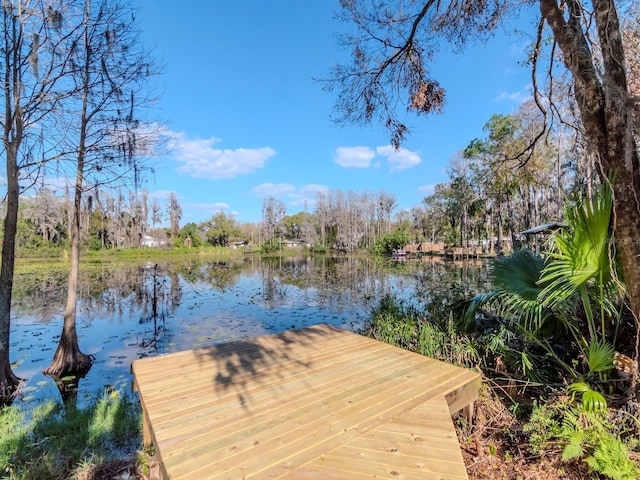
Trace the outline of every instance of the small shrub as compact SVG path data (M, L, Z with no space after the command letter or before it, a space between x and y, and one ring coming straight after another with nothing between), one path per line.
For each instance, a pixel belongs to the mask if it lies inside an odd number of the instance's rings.
M431 322L430 319L421 314L418 306L399 300L389 295L382 298L378 306L374 308L370 320L365 326L363 333L378 340L434 358L470 368L478 364L479 358L478 352L470 338L463 334L458 332L452 317L443 324Z
M541 455L550 451L560 452L564 461L580 460L586 463L592 471L615 480L632 480L640 477L640 467L629 458L629 448L618 428L610 419L610 412L606 410L594 411L584 410L581 405L557 402L541 405L535 405L530 419L522 430L529 435L530 447L534 453Z

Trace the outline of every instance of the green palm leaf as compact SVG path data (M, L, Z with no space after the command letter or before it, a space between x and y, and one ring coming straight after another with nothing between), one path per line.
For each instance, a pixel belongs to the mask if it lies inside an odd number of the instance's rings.
M496 315L504 319L529 336L534 336L551 317L550 312L540 304L538 299L542 288L539 284L539 278L545 264L541 256L529 250L521 249L507 257L501 258L493 262L489 275L495 289L491 292L477 295L469 303L465 317L465 322L470 323L478 309L484 305L492 309Z
M601 393L594 390L586 383L581 381L579 382L574 382L567 387L568 392L574 401L576 394L581 394L581 401L583 411L593 412L602 411L607 409L607 402L605 398Z
M496 290L508 294L517 296L526 301L538 301L538 296L542 289L539 284L540 275L545 265L543 258L539 255L527 249L521 249L516 251L510 256L496 260L492 266L490 274L490 278Z
M609 239L612 204L612 196L609 188L602 186L591 201L579 201L573 209L568 212L568 222L571 227L556 234L554 241L555 250L548 254L554 260L548 263L541 274L540 283L545 286L540 295L545 305L553 306L566 300L592 281L599 287L607 285L611 280L611 261Z
M614 367L613 360L614 362L615 351L613 346L608 342L599 338L593 338L589 344L586 356L586 359L590 372L595 373L611 371Z
M497 260L492 266L490 273L491 280L498 293L498 314L509 319L522 331L532 336L541 329L548 317L548 313L539 302L538 298L542 290L538 282L544 266L544 261L541 256L527 249L521 249L509 256Z
M584 348L588 348L590 340L596 337L597 333L595 318L592 308L592 302L599 308L601 321L600 334L602 339L606 338L606 330L605 318L616 309L610 299L612 293L621 293L623 289L615 274L615 266L610 233L610 226L613 202L611 190L607 184L602 184L590 202L582 198L568 213L568 222L571 228L557 233L554 238L554 250L548 254L552 260L545 267L541 275L540 284L544 287L540 294L540 300L544 306L554 309L575 295L579 296L586 316L589 338L582 335L576 338ZM570 327L571 319L567 323Z

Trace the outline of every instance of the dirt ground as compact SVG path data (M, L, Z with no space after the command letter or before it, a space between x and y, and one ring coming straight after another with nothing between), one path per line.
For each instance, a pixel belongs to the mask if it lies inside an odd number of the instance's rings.
M486 397L477 402L474 421L471 427L457 427L459 440L468 475L470 480L584 480L592 477L585 466L577 462L563 462L559 453L550 458L541 458L530 453L526 438L522 431L522 423L501 403L496 398Z

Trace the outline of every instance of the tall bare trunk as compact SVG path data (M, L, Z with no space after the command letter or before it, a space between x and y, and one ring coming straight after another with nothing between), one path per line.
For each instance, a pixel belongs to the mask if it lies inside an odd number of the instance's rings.
M497 240L496 251L499 255L502 251L503 247L503 225L502 210L501 205L498 205L497 210L497 217L496 221L497 229Z
M54 377L63 377L71 375L82 376L92 367L93 357L82 353L79 347L76 326L77 295L80 257L80 226L81 206L83 186L88 124L87 116L90 74L89 70L91 63L87 24L88 25L91 2L87 1L85 7L85 57L83 81L83 96L82 109L80 113L80 131L77 155L76 173L72 221L70 227L71 247L67 297L62 332L52 363L42 372L46 375L50 375Z
M510 194L507 194L506 198L507 220L507 225L509 232L511 240L511 252L515 251L517 248L516 241L517 241L515 232L513 207Z
M18 47L12 43L21 32L21 28L15 17L8 23L8 11L4 11L4 27L10 29L13 36L4 35L4 74L3 83L4 107L3 138L6 160L7 192L6 200L7 204L4 222L4 235L2 243L2 256L0 268L0 404L11 404L20 386L21 381L12 371L9 353L12 291L15 264L17 224L19 206L18 159L20 146L23 140L23 111L20 104L19 88L21 84L21 71L15 67L19 56Z
M72 223L70 227L71 238L70 267L67 296L62 333L52 363L44 370L43 374L58 377L62 377L70 375L84 375L91 367L93 361L92 357L81 352L79 346L76 328L76 312L80 254L80 213L83 183L84 161L84 154L81 150L78 155L76 180Z
M7 177L7 205L4 223L4 236L2 244L2 259L0 267L0 405L6 405L11 403L20 385L21 381L12 371L9 354L10 340L10 316L14 267L15 263L15 240L17 229L18 205L19 194L16 141L9 142L5 133L5 146Z
M629 336L619 339L619 346L631 351L638 347L640 308L640 233L640 167L637 149L633 135L632 111L625 70L624 52L617 13L614 0L593 0L595 19L601 49L603 73L599 74L594 66L592 53L580 25L580 13L578 2L568 2L570 10L567 21L555 0L540 0L541 12L553 32L555 39L562 51L565 64L572 73L576 98L587 137L599 163L601 181L607 182L609 173L616 176L613 183L614 201L614 233L621 256L621 263L631 309L635 318L636 338Z

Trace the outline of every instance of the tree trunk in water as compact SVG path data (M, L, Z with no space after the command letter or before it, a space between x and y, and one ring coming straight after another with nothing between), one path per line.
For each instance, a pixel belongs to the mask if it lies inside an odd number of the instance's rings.
M82 377L89 371L93 362L93 357L80 351L76 329L76 311L80 254L80 222L82 194L84 181L84 168L86 157L86 143L89 118L87 113L91 74L90 70L92 52L88 35L88 27L90 15L91 2L85 2L84 59L82 78L83 103L80 118L79 141L77 147L76 174L72 220L70 226L71 247L70 252L70 268L68 282L68 291L65 309L63 328L59 343L50 366L42 372L46 375L62 378L70 375Z
M79 209L74 207L73 223L71 229L70 270L68 284L68 292L65 310L62 334L52 362L43 372L44 374L60 378L71 375L82 376L92 367L93 357L82 353L79 347L76 329L76 308L79 265ZM80 203L80 194L77 187L76 192L76 204Z
M19 191L17 161L17 150L15 142L8 142L5 135L5 147L7 178L7 204L4 222L4 236L2 244L2 256L0 268L0 405L7 405L11 404L22 382L12 371L9 353L10 341L10 317L13 279L15 260L15 242L17 226Z
M93 357L82 353L79 347L76 329L76 309L79 267L80 247L80 213L84 165L82 149L78 156L78 161L72 225L71 223L71 235L70 268L68 283L68 292L65 310L62 334L52 362L43 372L43 374L61 378L70 375L83 376L92 367Z
M635 351L636 361L638 357L640 304L640 189L640 167L636 143L633 136L632 103L628 92L623 47L618 16L613 0L593 0L596 26L601 47L603 74L598 74L593 62L593 56L580 25L580 12L576 4L569 3L568 21L564 19L563 13L555 0L540 0L541 13L552 30L556 41L562 50L564 62L573 75L576 98L591 149L596 153L600 168L599 174L602 182L608 182L607 175L613 174L614 212L613 224L616 243L619 250L626 291L635 321L636 337L628 336L618 339L618 347L630 353Z

